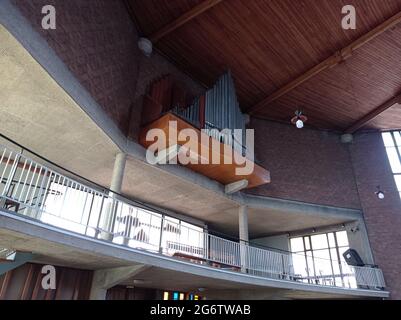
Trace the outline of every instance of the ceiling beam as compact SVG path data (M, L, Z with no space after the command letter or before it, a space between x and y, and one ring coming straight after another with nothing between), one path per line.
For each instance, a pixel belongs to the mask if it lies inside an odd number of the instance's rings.
M342 49L337 51L331 56L303 74L282 87L258 103L248 109L247 112L251 114L260 110L310 79L325 70L335 66L351 56L353 52L377 37L386 31L392 28L401 22L401 12L399 12L355 41Z
M344 133L353 133L382 113L386 110L397 104L401 104L401 94L400 94L396 96L387 101L360 119L351 126L344 131Z
M154 33L148 37L153 43L155 43L178 28L187 23L201 14L206 11L210 9L218 4L224 0L204 0L199 4L173 21Z

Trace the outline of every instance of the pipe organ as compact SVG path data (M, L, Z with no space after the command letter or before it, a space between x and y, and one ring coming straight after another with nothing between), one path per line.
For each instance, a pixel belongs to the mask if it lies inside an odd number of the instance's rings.
M153 143L146 139L147 132L152 129L161 129L166 137L170 137L170 122L174 120L177 124L177 129L171 129L177 131L189 128L193 129L197 132L198 140L189 142L189 144L182 148L186 141L179 141L168 138L165 148L165 154L191 151L193 159L207 159L207 155L201 154L202 144L201 136L209 136L220 143L219 151L208 146L208 154L209 160L216 156L220 160L218 164L209 162L185 163L186 167L221 183L227 186L235 182L247 182L242 184L250 188L270 182L270 172L254 162L252 158L246 156L246 119L240 109L236 94L234 82L230 72L227 72L219 78L213 86L203 94L195 97L173 80L171 76L166 76L156 80L150 86L144 97L144 102L142 114L142 126L139 141L146 149ZM252 172L243 174L237 174L237 169L247 167L251 162ZM232 151L226 151L225 145L229 145ZM224 163L227 158L235 160ZM239 155L239 161L234 155Z

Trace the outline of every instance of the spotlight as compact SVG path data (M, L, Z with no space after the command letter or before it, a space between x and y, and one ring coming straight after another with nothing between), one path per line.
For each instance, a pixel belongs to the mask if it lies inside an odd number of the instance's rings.
M297 110L295 113L296 116L291 119L291 123L296 125L295 126L299 129L302 129L304 127L304 123L307 121L307 117L304 115L303 114L301 110Z
M385 196L383 191L381 190L380 186L377 186L377 191L375 193L378 198L378 199L383 200Z

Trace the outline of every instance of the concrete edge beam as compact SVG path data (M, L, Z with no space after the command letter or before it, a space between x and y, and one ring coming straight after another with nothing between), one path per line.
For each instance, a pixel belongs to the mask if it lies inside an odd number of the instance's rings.
M194 264L158 254L142 251L103 241L86 237L75 233L59 229L33 220L0 210L0 228L32 237L40 238L46 241L68 246L75 250L82 250L102 256L106 255L117 259L121 259L121 263L135 263L163 268L168 270L188 273L211 278L218 280L225 280L235 282L239 284L253 285L261 288L266 287L277 288L334 294L340 294L344 296L357 297L368 297L385 298L389 297L389 291L377 291L361 289L353 289L334 287L330 287L292 282L283 280L264 278L247 274L233 272L219 269L215 269L201 265Z

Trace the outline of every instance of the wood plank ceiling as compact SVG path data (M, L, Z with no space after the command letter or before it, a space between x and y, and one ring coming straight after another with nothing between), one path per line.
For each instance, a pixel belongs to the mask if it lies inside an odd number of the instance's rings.
M249 110L284 86L401 11L401 0L224 0L211 4L208 9L158 39L154 45L177 65L203 84L210 85L227 69L231 69L234 77L241 106L244 111ZM341 131L348 129L369 113L401 93L401 22L354 51L351 57L333 67L321 72L272 102L256 109L253 116L287 122L292 118L295 110L301 108L309 118L308 125L319 128ZM151 36L198 6L202 6L202 0L127 0L142 36ZM363 129L386 129L401 128L401 106L396 104L362 126ZM341 8L348 4L354 5L357 12L357 30L343 30L341 26Z

